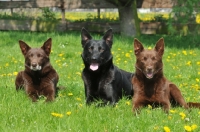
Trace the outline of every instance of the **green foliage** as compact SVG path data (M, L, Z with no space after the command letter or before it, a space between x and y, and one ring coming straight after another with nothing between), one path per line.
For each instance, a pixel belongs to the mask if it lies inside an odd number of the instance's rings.
M168 22L168 28L170 33L172 34L176 34L187 35L189 31L188 30L188 25L186 30L185 28L184 30L184 25L191 24L196 24L196 16L199 11L200 13L200 8L198 8L199 2L199 0L177 0L177 4L172 8L172 13L171 11L170 16ZM196 28L194 32L193 30L193 33L197 32L200 28ZM179 27L173 25L178 23ZM185 30L187 31L184 31Z
M5 132L28 132L49 132L53 131L60 132L68 131L77 132L95 132L93 131L103 132L107 131L110 132L121 131L128 132L163 132L165 127L169 128L172 132L181 132L185 131L184 126L198 125L194 132L200 131L200 109L192 109L190 112L179 107L175 108L171 108L171 112L169 114L165 114L161 108L153 109L149 107L142 109L141 115L133 116L132 111L132 101L124 98L114 107L107 106L105 107L96 107L95 104L91 106L86 106L85 102L84 85L81 76L81 72L84 66L81 57L82 47L81 45L80 32L53 33L20 32L12 31L6 32L0 31L0 51L1 55L0 64L0 85L1 89L0 96L0 131ZM199 62L200 50L199 46L200 38L197 36L187 36L183 37L179 36L141 35L138 39L143 43L145 48L153 48L156 42L160 37L164 37L165 41L165 53L163 57L164 68L164 72L167 78L175 83L181 90L186 101L200 102L200 96L199 92L200 88L200 60ZM18 40L22 40L29 44L32 47L40 47L50 36L52 39L52 51L50 57L51 62L53 66L57 71L60 77L59 86L64 86L65 88L59 91L58 96L55 101L45 104L43 96L37 103L32 103L25 93L24 91L16 92L14 83L16 75L16 73L24 69L24 58L19 47ZM134 72L135 57L133 53L133 38L125 38L115 33L112 49L114 63L119 67L127 71ZM92 34L94 39L101 39L103 34Z
M49 9L51 8L46 7L44 8L42 8L42 17L47 20L55 20L56 18L56 16L54 12Z
M9 19L20 20L33 19L35 19L33 17L29 17L22 13L23 14L15 13L15 12L11 15L5 12L6 13L1 13L0 15L0 19Z

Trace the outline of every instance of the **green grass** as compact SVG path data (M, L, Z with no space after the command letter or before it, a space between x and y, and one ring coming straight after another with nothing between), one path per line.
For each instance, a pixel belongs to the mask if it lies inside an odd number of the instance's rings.
M0 62L0 86L1 90L0 95L0 131L11 132L15 131L18 132L47 132L51 131L62 132L68 131L77 132L113 132L118 131L131 132L151 132L153 131L160 132L164 131L164 127L168 127L173 132L181 132L185 131L184 126L188 126L197 125L196 132L200 131L200 109L193 109L189 112L181 108L171 108L171 111L169 115L165 114L160 108L155 109L147 108L142 109L141 114L136 117L132 113L132 101L124 98L118 102L117 107L110 107L110 106L99 108L95 107L95 105L90 106L86 106L85 101L83 82L80 75L83 68L83 65L81 57L82 47L80 41L80 32L52 33L18 32L13 31L7 32L0 31L0 51L1 55ZM164 72L167 78L179 86L186 100L189 101L200 102L200 95L199 91L200 85L200 59L199 61L200 51L199 47L200 43L200 38L197 36L186 36L182 37L178 36L142 35L139 39L147 49L149 47L153 48L155 43L160 37L164 37L165 41L165 53L163 57L164 67ZM60 76L59 85L67 87L63 90L59 91L59 95L54 102L49 103L45 103L43 97L36 103L32 103L25 93L22 91L16 92L14 84L16 71L17 72L24 69L24 59L19 47L18 40L23 40L33 47L41 46L50 36L53 40L52 52L50 57L52 64ZM114 63L119 67L130 72L134 72L135 57L133 53L133 38L123 38L119 35L114 35L114 42L112 50L114 58ZM100 39L103 34L92 34L95 39ZM50 113L57 113L58 117L54 116ZM178 114L183 112L182 116ZM63 117L59 117L60 113Z

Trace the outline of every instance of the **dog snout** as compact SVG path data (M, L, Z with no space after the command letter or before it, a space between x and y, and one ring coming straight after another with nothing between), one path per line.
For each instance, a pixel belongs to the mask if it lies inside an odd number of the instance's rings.
M92 62L96 62L97 61L97 57L96 56L92 56L94 57L91 57Z
M36 64L35 62L31 64L33 66L31 67L36 67L37 66L37 62Z
M151 72L153 69L153 67L151 66L149 66L146 68L147 72Z

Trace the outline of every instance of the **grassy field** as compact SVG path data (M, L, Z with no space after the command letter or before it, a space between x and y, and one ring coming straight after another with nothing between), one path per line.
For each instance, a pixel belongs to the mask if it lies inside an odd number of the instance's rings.
M117 132L115 131L124 132L163 132L177 132L192 131L196 132L200 131L200 109L192 109L190 112L181 108L171 108L170 113L166 114L159 108L155 109L151 109L151 107L144 108L139 116L133 116L132 111L132 101L124 98L117 103L116 107L112 107L108 106L100 108L95 107L95 105L90 106L86 106L85 101L83 82L81 78L81 72L84 66L83 65L81 57L82 47L80 41L80 32L52 33L16 32L13 31L7 32L0 31L0 51L1 55L0 62L0 85L1 89L0 96L0 131L3 132L58 132ZM200 38L197 36L186 36L182 37L178 36L172 36L144 35L138 38L144 45L147 48L153 48L155 43L160 37L164 37L165 41L165 53L163 58L164 66L164 72L167 78L175 83L181 90L186 101L200 102L200 58L199 60L200 52ZM59 95L54 102L49 103L45 103L43 97L37 102L33 104L23 91L16 92L14 83L17 72L24 69L24 59L19 47L18 40L23 40L33 47L41 46L50 36L53 40L53 44L51 56L50 56L52 64L59 74L60 78L59 85L67 87L59 92ZM119 67L130 72L134 72L135 57L133 53L133 38L123 38L119 35L114 35L114 42L112 50L114 58L114 63ZM101 38L102 34L92 34L94 38L99 39Z

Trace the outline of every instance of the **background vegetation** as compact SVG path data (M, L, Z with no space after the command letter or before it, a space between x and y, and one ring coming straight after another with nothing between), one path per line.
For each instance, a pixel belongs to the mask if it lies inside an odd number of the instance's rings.
M1 89L0 96L0 131L13 132L13 131L20 132L26 131L35 132L45 132L54 131L61 132L65 131L80 132L92 131L107 132L121 131L128 132L132 131L137 132L163 132L175 132L192 131L196 132L200 131L200 109L192 109L190 112L179 107L171 109L168 115L163 112L161 108L151 109L151 106L143 109L140 115L136 116L133 116L132 111L132 101L124 98L117 103L116 107L112 107L108 106L99 108L94 105L90 106L86 106L85 101L83 82L81 78L81 72L84 66L82 62L81 55L82 49L80 37L80 32L52 33L17 32L12 31L5 32L1 31L0 34L0 51L1 55L0 64L0 85ZM199 47L200 43L200 38L197 36L171 36L149 35L143 35L138 38L146 48L153 48L156 42L160 37L164 37L165 41L165 53L163 57L164 67L164 72L167 78L175 83L181 90L186 101L200 102L200 95L199 91L200 87L200 59L199 61L200 51ZM51 36L53 40L53 45L51 55L51 63L60 75L59 86L65 86L66 88L60 91L58 96L54 102L48 103L43 102L46 100L42 97L36 103L32 103L23 91L16 92L14 83L17 72L24 69L24 59L19 47L18 40L23 40L33 47L39 47ZM114 58L114 63L119 67L130 72L134 72L135 57L133 53L133 38L123 38L119 35L115 33L112 51ZM96 39L100 39L103 34L91 34Z
M159 12L139 13L138 14L139 20L142 22L173 22L186 23L190 22L199 24L200 22L200 16L198 8L193 9L193 7L191 6L187 6L183 8L179 6L175 7L174 7L171 13ZM31 9L22 9L18 11L14 12L13 16L8 12L0 12L0 18L3 19L11 19L24 20L28 19L47 20L61 20L62 17L60 12L53 12L51 9L47 8L41 8L40 10L36 10L32 9L33 10L29 11ZM119 22L119 17L118 12L114 11L109 11L101 12L100 17L99 19L98 16L97 12L91 11L66 11L65 16L66 20L72 22L88 21L93 22ZM188 16L192 17L189 20ZM193 13L194 10L197 12ZM181 13L181 12L185 12L186 13Z

